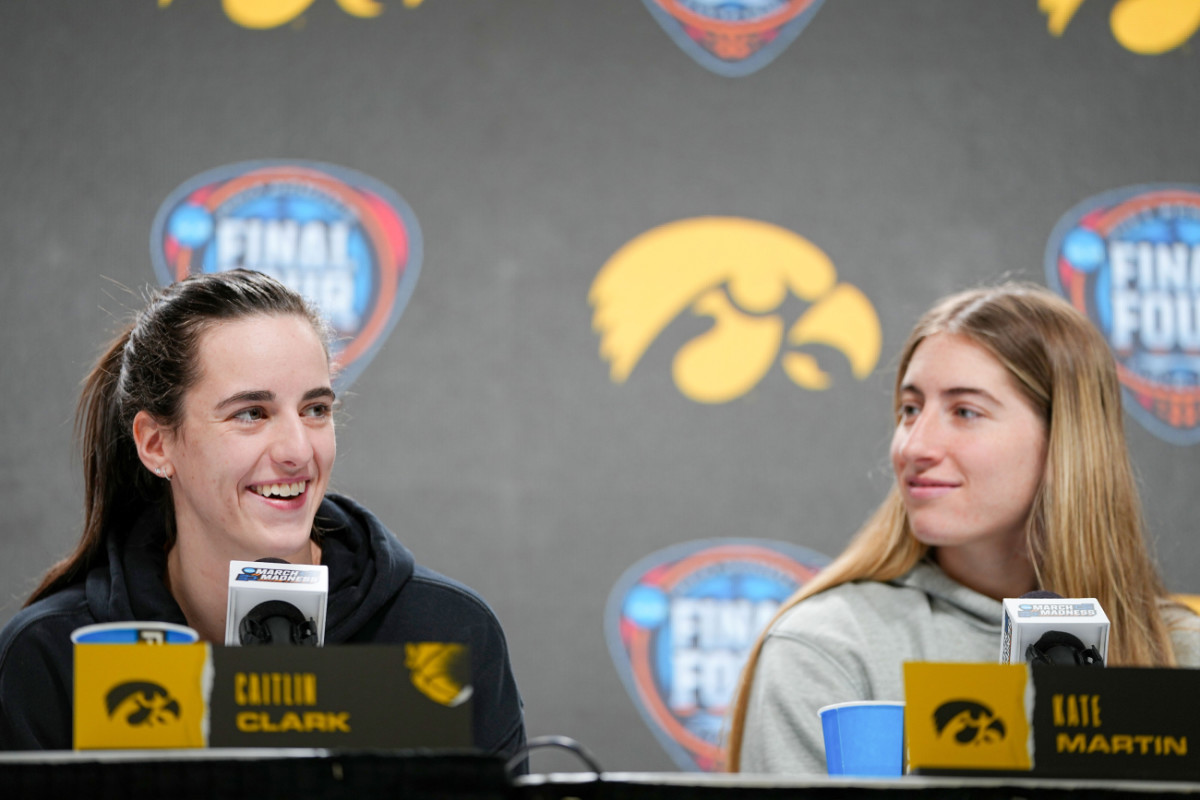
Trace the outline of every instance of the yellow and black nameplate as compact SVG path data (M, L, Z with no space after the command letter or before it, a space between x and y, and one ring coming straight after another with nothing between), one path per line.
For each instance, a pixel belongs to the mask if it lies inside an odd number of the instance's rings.
M1032 743L1028 721L1029 693L1029 674L1027 666L978 663L941 663L911 662L904 665L906 710L905 727L910 772L969 771L1030 771Z
M205 746L206 691L205 683L209 647L204 644L153 646L121 644L90 644L75 646L74 727L74 745L76 749L200 748Z

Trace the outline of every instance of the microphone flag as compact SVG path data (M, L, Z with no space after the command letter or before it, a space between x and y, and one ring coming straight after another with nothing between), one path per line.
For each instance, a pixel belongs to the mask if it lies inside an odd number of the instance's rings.
M246 561L230 561L225 646L236 646L247 644L324 644L328 583L328 568L323 565L295 565L284 562ZM279 641L280 620L284 621L282 627L291 631L291 641ZM272 642L269 631L273 631L277 638Z
M1002 604L1002 633L999 663L1073 663L1081 665L1102 666L1107 659L1109 620L1097 600L1093 598L1064 598L1057 596L1027 596L1019 598L1005 598ZM1055 650L1070 656L1064 661ZM1048 591L1038 595L1052 595Z

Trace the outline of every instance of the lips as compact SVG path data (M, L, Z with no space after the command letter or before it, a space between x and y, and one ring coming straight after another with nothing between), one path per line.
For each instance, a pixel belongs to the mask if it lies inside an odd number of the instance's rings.
M909 496L915 499L930 499L943 496L957 489L960 484L956 482L919 477L906 479L905 484Z

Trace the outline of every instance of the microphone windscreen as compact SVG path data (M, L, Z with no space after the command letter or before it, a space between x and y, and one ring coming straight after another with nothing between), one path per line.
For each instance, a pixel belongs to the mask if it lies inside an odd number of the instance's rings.
M1040 591L1029 593L1019 598L1006 598L1002 602L1001 636L999 662L1003 664L1020 664L1029 660L1028 655L1044 653L1047 647L1068 635L1082 644L1080 651L1088 653L1086 663L1101 665L1107 660L1109 621L1098 601L1093 598L1064 598L1053 592ZM1052 632L1057 636L1042 642L1043 636Z
M265 605L273 600L294 607L301 619L290 623L295 631L300 626L297 637L307 643L314 640L318 646L323 645L328 591L328 568L323 565L293 565L275 559L257 561L230 561L225 644L232 647L243 644L243 631L255 631L254 643L263 643L263 637L274 644L280 637L266 634L280 623L271 617L282 616L286 619L290 614L264 613L275 606Z

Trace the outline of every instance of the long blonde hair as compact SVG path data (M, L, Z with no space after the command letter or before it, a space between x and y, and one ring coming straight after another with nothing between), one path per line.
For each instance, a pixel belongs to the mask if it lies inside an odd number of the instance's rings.
M962 292L941 300L918 321L901 352L896 378L894 412L898 412L899 388L912 356L924 338L941 332L965 337L990 352L1011 374L1015 384L1047 424L1048 438L1044 472L1027 521L1027 545L1039 586L1069 597L1096 597L1111 620L1108 663L1129 666L1173 666L1175 662L1168 631L1158 605L1167 593L1145 539L1140 502L1126 446L1117 372L1106 342L1089 320L1063 299L1033 284L1007 284ZM844 583L863 580L888 581L909 572L929 551L913 537L899 492L895 487L835 561L783 603L774 620L808 597ZM773 622L759 637L744 668L731 711L727 753L729 771L738 772L751 687L764 640Z

